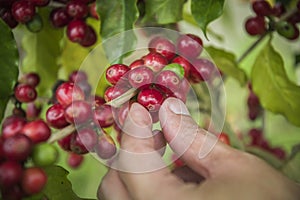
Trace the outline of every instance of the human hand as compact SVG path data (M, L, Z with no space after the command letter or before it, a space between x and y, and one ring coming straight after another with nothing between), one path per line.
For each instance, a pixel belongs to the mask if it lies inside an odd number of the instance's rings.
M203 146L207 137L214 137L199 127L191 117L185 105L179 100L172 98L168 98L161 107L159 116L163 134L158 133L153 136L150 115L142 106L136 103L132 105L124 126L120 152L116 161L103 179L99 187L98 194L98 199L115 200L136 200L159 199L163 200L178 199L204 199L208 200L212 199L233 200L237 199L274 200L292 200L300 199L300 186L295 183L270 166L262 160L250 154L235 149L218 141L206 157L199 158L199 153L201 146ZM165 165L158 150L164 146L164 138L173 151L182 156L181 157L187 165L181 172L172 173L169 168Z

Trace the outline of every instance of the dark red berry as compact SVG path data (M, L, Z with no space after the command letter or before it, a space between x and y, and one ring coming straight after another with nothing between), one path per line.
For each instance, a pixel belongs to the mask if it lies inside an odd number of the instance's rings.
M109 127L109 126L113 125L114 121L112 110L111 106L105 104L98 107L94 110L94 120L96 124L103 128Z
M77 134L74 132L72 133L67 136L66 136L63 138L59 140L58 139L58 144L63 150L67 151L71 151L71 142L73 135L73 134Z
M108 159L112 157L116 154L116 147L115 143L112 138L112 137L108 135L108 134L104 132L104 133L99 136L97 142L96 146L95 147L95 151L100 158L104 159Z
M252 92L251 91L247 99L247 104L249 108L258 107L260 106L259 98Z
M36 92L35 88L28 84L21 84L23 83L19 84L15 87L14 92L15 97L18 101L26 103L31 102L35 100L37 96L37 92Z
M97 40L97 35L93 27L92 26L88 26L86 32L85 36L81 42L80 43L81 46L85 47L89 47L95 44Z
M92 88L90 84L86 81L82 81L80 82L76 82L76 86L77 86L84 92L85 96L89 96L91 94Z
M99 15L96 9L96 3L92 3L89 7L89 12L90 16L98 20L100 19Z
M263 137L263 133L262 130L255 128L253 128L249 130L248 135L250 136L251 140L251 145L259 146L264 139Z
M6 158L6 159L10 160L21 161L25 161L29 156L31 152L33 145L33 144L30 138L29 139L26 135L20 134L18 134L6 139L3 143L3 152Z
M282 159L282 160L286 158L286 153L283 149L279 147L274 147L276 148L272 148L271 151L277 158Z
M163 95L161 92L154 88L143 88L138 94L137 98L137 102L144 106L146 108L151 112L155 112L158 111L164 99Z
M71 104L73 102L71 101L83 100L85 99L85 95L83 91L77 86L72 82L66 82L64 83L63 83L57 88L56 93L56 98L59 103L63 106L65 107Z
M33 19L33 18L35 14L35 8L33 4L30 1L26 0L21 0L13 3L12 8L12 14L16 20L17 21L21 23L25 23L28 22Z
M128 66L123 64L114 64L107 68L106 73L106 78L108 82L114 85L117 84L120 79L130 70Z
M50 108L49 107L46 113L46 119L48 124L52 127L59 129L66 127L69 124L66 119L64 114L64 110L65 110L63 106L62 105L57 103L57 104L52 105Z
M22 190L19 185L15 185L9 188L4 188L4 189L1 194L3 199L8 200L22 200L24 197L25 196L23 191Z
M91 128L87 127L80 130L79 130L77 134L73 134L73 136L71 140L71 146L70 144L71 151L77 154L84 154L94 150L94 149L95 144L96 146L98 134Z
M129 112L130 106L130 104L128 103L123 104L120 108L117 109L115 114L117 119L118 125L120 127L122 127L124 124Z
M0 15L0 16L5 23L12 29L16 27L18 24L18 23L13 16L10 9L6 9L8 10L4 10Z
M187 58L194 58L198 57L201 53L203 48L203 43L200 37L197 36L192 34L184 34L186 35L181 35L177 40L177 51L180 56Z
M209 60L204 58L200 58L193 61L192 66L190 70L190 74L189 79L194 83L198 83L202 81L212 80L214 73L216 69L215 65Z
M172 61L172 63L176 63L180 65L184 68L184 77L188 78L190 71L191 65L189 61L188 61L184 58L180 56L175 57Z
M20 132L25 124L26 124L26 122L25 118L13 115L6 118L5 119L2 125L2 134L1 136L5 139L13 136L19 133L21 133Z
M64 26L68 25L68 24L71 20L71 18L67 13L66 9L63 7L60 7L53 9L50 14L50 20L53 26L53 27L58 28L64 27Z
M37 73L31 72L32 73L23 74L25 75L21 78L21 82L25 83L32 86L32 87L36 87L40 82L40 77Z
M143 61L144 61L144 65L148 67L154 71L152 72L157 72L161 70L168 64L168 60L162 55L158 53L154 52L151 52L146 55L142 57Z
M131 86L135 88L139 88L147 86L152 83L153 83L154 76L154 72L148 67L142 66L141 67L137 67L132 69L128 72L128 80Z
M51 131L47 124L41 119L38 119L27 123L23 128L21 132L30 138L35 144L38 143L47 141L51 134Z
M142 59L138 59L134 61L129 65L130 70L131 69L135 69L133 68L144 66L144 61Z
M66 120L70 123L77 124L81 124L86 122L91 119L92 114L92 110L91 106L87 101L79 100L77 101L73 101L70 105L65 108L65 112L64 112Z
M42 191L42 190L45 186L47 182L47 175L44 171L43 169L36 167L32 167L25 169L23 175L21 185L23 190L26 194L31 195L36 194Z
M81 19L87 16L87 15L89 11L87 4L80 0L71 0L73 1L69 1L66 5L66 10L69 16L76 19Z
M88 25L84 22L86 21L80 20L72 20L67 26L67 37L68 37L70 41L79 43L83 41L85 38L87 33Z
M265 33L267 30L266 25L265 18L261 16L254 16L256 17L251 17L247 19L245 24L245 28L248 34L252 35L253 36L257 35L261 35Z
M69 81L74 82L76 82L87 81L88 77L86 73L86 72L80 70L76 70L72 72L71 73L69 76Z
M257 119L257 117L259 117L261 113L261 108L259 107L251 107L249 110L248 115L249 119L253 121Z
M156 86L157 84L161 90L167 93L170 91L171 93L175 92L179 88L181 81L180 77L174 72L169 70L165 70L160 72L156 75L154 83L155 82Z
M40 114L42 109L41 105L37 105L36 103L32 102L31 102L27 104L26 109L26 118L29 120L33 120L38 118Z
M272 14L277 17L279 17L286 12L286 9L284 5L280 2L276 2L272 9Z
M0 164L0 184L1 188L9 188L21 182L23 170L21 164L15 161L6 161Z
M111 86L106 89L104 94L104 98L106 102L108 102L120 96L126 92L126 90L124 90L124 88L116 86L116 85L112 86Z
M83 155L75 154L77 153L70 152L68 155L67 159L67 163L71 168L75 169L79 167L82 163L84 159Z
M148 47L150 52L154 52L162 54L163 56L169 60L170 60L175 56L176 48L174 44L169 40L166 38L159 36L152 38L151 41L149 43Z
M271 6L268 1L262 0L257 0L259 1L254 1L252 4L252 8L255 13L259 16L268 16L272 14L272 10Z

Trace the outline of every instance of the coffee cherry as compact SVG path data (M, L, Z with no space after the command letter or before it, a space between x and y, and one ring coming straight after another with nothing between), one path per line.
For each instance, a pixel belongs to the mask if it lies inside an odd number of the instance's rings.
M63 106L62 105L57 103L57 104L52 105L47 111L46 114L46 119L48 124L52 127L59 129L66 127L69 124L66 119L64 114L64 110L65 110Z
M157 84L161 90L167 93L169 92L173 93L174 92L179 88L180 84L181 81L179 77L175 72L169 70L165 70L160 72L156 75L154 83L155 82L156 86Z
M262 143L263 139L263 133L261 129L253 128L249 130L248 135L250 136L251 140L251 145L258 145L258 146Z
M69 16L76 19L82 19L87 16L87 15L89 11L88 7L83 1L79 0L71 0L73 1L69 1L66 5L66 10Z
M190 70L190 74L189 79L194 83L198 83L202 81L212 80L210 79L212 79L215 72L215 66L210 60L202 58L200 58L193 61L193 64Z
M298 37L299 33L299 29L297 27L290 23L286 21L281 21L276 24L276 30L278 33L280 35L288 39L296 39ZM296 30L297 28L298 30L298 31Z
M42 109L41 105L36 105L36 103L32 102L31 102L27 104L26 107L26 118L29 120L34 120L38 118L40 114Z
M230 141L229 136L225 133L222 132L218 137L219 141L223 142L225 144L230 145Z
M70 152L68 155L67 159L67 163L71 168L75 169L79 167L82 163L84 159L83 155L75 154L77 153Z
M128 80L131 86L135 88L147 87L149 84L153 83L154 74L152 70L148 67L142 66L140 67L136 67L132 69L128 72Z
M21 133L20 132L25 124L26 124L26 122L25 118L13 115L6 118L5 119L2 125L2 133L1 137L3 137L5 139L13 136L19 133Z
M2 199L9 200L22 200L24 196L25 196L23 191L22 190L19 185L13 185L12 187L8 188L3 188L3 190L1 194L2 195Z
M21 0L13 3L12 8L12 13L14 17L16 20L17 21L21 23L26 23L33 19L33 18L35 14L35 8L33 4L30 1L26 0Z
M276 2L272 9L272 14L277 17L279 17L286 12L285 6L280 2Z
M175 56L176 48L174 44L169 40L168 39L163 37L157 36L158 37L154 37L149 43L148 47L150 52L154 52L162 54L163 56L169 60L170 60Z
M60 7L52 10L49 17L51 22L53 26L53 27L58 28L64 27L64 26L68 25L71 20L71 18L67 13L66 9L64 7Z
M16 27L18 24L18 23L13 16L10 9L6 9L8 10L4 10L3 13L0 14L1 19L12 29Z
M18 101L26 103L31 102L35 100L37 96L37 92L36 92L35 88L28 84L21 84L23 83L19 84L15 87L14 92L15 97Z
M43 22L41 16L39 14L35 14L31 20L27 22L26 21L26 26L29 31L35 33L36 33L42 30L43 26Z
M40 82L40 76L36 73L32 72L30 73L24 74L21 79L21 82L24 83L25 83L32 86L32 87L36 87Z
M36 167L31 167L26 169L25 168L22 179L21 184L23 190L27 195L31 195L36 194L42 191L42 190L45 186L47 182L47 176L45 172L40 168Z
M152 72L157 72L161 70L164 66L168 64L168 60L162 55L158 53L154 52L151 52L146 55L142 57L143 61L144 61L144 65L148 67L154 71Z
M128 103L123 104L120 108L119 108L115 111L117 111L115 114L116 117L117 115L117 123L119 124L116 124L120 127L122 127L124 124L129 112L130 106L130 104Z
M164 99L163 95L161 92L154 88L143 88L138 94L137 98L137 102L144 106L146 108L151 112L155 112L158 111Z
M72 102L69 106L68 105L65 109L65 112L64 112L66 120L70 123L77 124L81 124L86 122L90 119L91 119L92 114L92 110L91 105L86 101L80 100Z
M79 82L86 81L88 80L88 76L87 76L86 72L78 70L76 70L72 72L69 76L69 81L72 82Z
M96 124L103 128L105 128L113 125L114 121L112 110L111 106L105 104L100 106L96 108L95 107L94 114L94 120Z
M1 188L9 188L17 184L21 181L22 177L23 170L21 164L17 162L13 161L6 161L0 164L0 184Z
M39 119L29 122L22 128L21 133L22 133L27 136L36 144L38 143L47 141L51 134L51 131L47 124L41 119Z
M120 96L126 92L127 91L123 88L115 86L111 86L109 87L105 90L104 97L105 101L108 102Z
M81 42L80 43L81 46L85 47L89 47L95 44L97 40L97 35L93 27L91 26L87 26L87 28L85 36Z
M95 151L100 158L104 159L108 159L112 157L116 154L116 146L114 141L107 133L103 132L98 138L97 143L95 147Z
M36 6L43 7L48 5L50 1L51 0L29 0Z
M71 151L77 154L84 154L94 150L94 146L96 145L97 141L97 133L91 128L89 126L78 131L78 133L73 135L73 136L71 140Z
M192 67L189 61L188 61L184 58L180 56L175 57L172 61L172 63L176 63L180 65L184 68L184 77L187 78L189 77L190 72L190 68Z
M129 65L130 70L131 69L133 69L139 67L144 66L144 61L142 59L138 59L134 61Z
M106 77L107 81L113 85L117 84L120 79L130 70L128 66L123 64L114 64L107 68L106 73Z
M192 34L184 34L186 35L181 35L177 40L177 51L180 56L187 58L195 58L199 56L202 51L203 47L203 43L201 39L197 36Z
M45 166L49 166L55 163L58 157L58 152L55 146L51 144L47 143L41 143L34 146L31 157L33 162L36 166L40 166L44 167Z
M67 26L67 36L71 42L79 43L83 41L86 36L87 28L88 30L88 25L82 20L72 20Z
M100 18L98 12L97 13L96 3L92 3L89 7L89 15L97 20L101 19Z
M273 154L278 158L282 160L284 160L286 157L286 153L283 149L279 147L276 147L271 149L272 154Z
M255 13L259 16L268 16L272 14L272 10L271 6L268 1L262 0L257 0L259 1L254 1L252 4L252 8Z
M254 16L256 17L251 17L247 19L245 24L245 28L248 34L252 35L253 36L257 35L261 35L265 33L267 31L266 24L264 17L260 16Z
M76 132L72 133L67 136L66 136L63 138L59 140L58 139L58 144L63 150L67 151L71 151L71 142L73 135L73 134L77 134L75 133Z
M62 83L57 89L55 95L56 93L56 98L59 103L63 106L65 107L71 104L73 100L74 101L79 100L84 100L85 98L84 92L77 86L72 82L64 82L66 83Z
M247 99L247 104L249 108L258 107L260 106L260 104L258 96L256 95L252 92L251 91Z
M88 100L88 101L92 106L92 107L96 108L101 106L102 105L106 103L105 99L100 96L96 95L94 96L90 96Z
M32 141L25 135L21 134L18 134L8 138L3 142L3 147L2 145L4 156L9 160L21 161L25 161L29 156L31 152L33 145Z

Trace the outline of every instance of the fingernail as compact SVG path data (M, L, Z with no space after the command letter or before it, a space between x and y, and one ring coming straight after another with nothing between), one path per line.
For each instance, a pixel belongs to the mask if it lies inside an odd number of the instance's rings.
M181 100L177 99L173 99L168 102L168 107L170 110L171 111L175 114L183 115L187 115L189 116L190 114L186 106Z

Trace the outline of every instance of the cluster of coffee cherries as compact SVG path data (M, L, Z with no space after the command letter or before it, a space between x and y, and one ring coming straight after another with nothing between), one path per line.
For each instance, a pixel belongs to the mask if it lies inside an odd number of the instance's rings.
M37 10L38 7L44 7L48 5L50 1L51 0L5 0L0 2L0 15L3 20L9 27L14 28L20 23L21 24L25 24L29 31L34 32L38 32L42 29L43 25L43 22L41 17L36 10Z
M36 94L35 88L38 84L40 79L38 75L34 73L29 73L24 75L16 85L12 99L14 99L15 105L11 115L7 116L3 121L1 130L0 141L0 186L2 199L21 199L41 192L47 182L47 175L42 168L53 164L56 162L58 152L54 145L47 143L47 141L51 135L51 130L44 120L37 118L27 118L28 114L23 109L22 105L32 103L36 98Z
M89 47L96 43L97 35L93 27L87 24L85 20L89 17L92 17L96 19L99 19L96 9L95 0L58 0L61 4L60 6L53 9L50 14L50 20L54 28L61 28L66 27L66 33L69 40L73 42L77 43L84 47Z
M113 125L113 116L111 107L105 104L105 102L103 98L99 96L91 95L91 87L88 82L87 74L83 71L77 70L70 74L68 81L62 81L55 89L54 97L55 96L53 104L48 109L46 113L46 121L52 128L63 131L67 135L59 135L64 133L58 132L55 137L58 137L57 142L62 149L70 153L69 162L71 165L75 167L80 164L83 155L94 151L101 159L108 159L115 155L116 151L116 147L113 138L103 129Z
M92 17L98 19L98 15L96 9L95 0L26 0L4 0L0 2L0 16L11 28L15 28L19 24L25 24L29 31L34 32L39 32L43 27L43 20L38 12L38 8L47 6L52 8L49 19L54 28L60 28L67 27L66 33L70 41L78 43L83 47L87 47L91 46L95 43L97 39L97 35L93 27L87 24L85 20L89 17Z
M190 89L190 84L200 83L200 82L212 80L218 71L214 64L208 59L200 57L203 47L203 43L200 37L193 34L182 34L176 38L174 42L163 36L159 35L152 37L148 45L148 52L128 65L124 64L114 64L108 67L106 71L106 80L111 84L105 91L104 96L105 102L113 102L127 95L128 91L134 93L128 101L122 105L116 105L116 121L120 128L122 128L131 103L137 102L145 107L151 115L153 123L158 122L158 112L163 101L169 97L175 97L180 99L184 102L186 102L187 95Z
M297 25L300 21L300 0L297 4L297 8L288 12L286 7L280 1L273 6L270 5L268 1L264 0L257 0L252 3L252 9L256 15L248 18L245 23L245 28L248 34L253 36L258 35L262 35L269 31L276 31L280 35L290 40L296 40L299 36L299 29Z
M267 140L263 135L263 130L260 128L252 128L248 131L248 135L251 139L249 144L250 146L254 146L260 148L273 154L280 159L285 159L286 155L285 151L282 148L278 147L271 147L271 146ZM262 117L263 109L261 106L258 96L256 95L252 89L252 86L250 82L248 85L249 93L249 95L247 99L248 113L248 117L251 121L255 121L256 120L260 117Z

